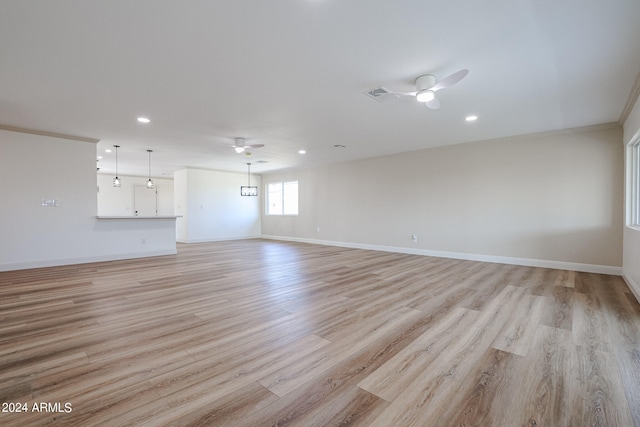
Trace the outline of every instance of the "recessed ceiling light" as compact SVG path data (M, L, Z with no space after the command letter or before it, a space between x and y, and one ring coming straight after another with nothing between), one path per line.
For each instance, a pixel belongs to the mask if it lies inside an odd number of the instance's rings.
M150 119L149 119L145 117L138 117L137 120L138 122L143 123L150 123Z
M103 158L103 156L97 156L97 158L98 160Z
M306 150L302 149L297 152L300 154L306 154Z
M471 122L477 120L478 117L475 115L470 115L465 118L466 121Z
M110 149L105 149L106 154L107 153L111 153L113 151Z

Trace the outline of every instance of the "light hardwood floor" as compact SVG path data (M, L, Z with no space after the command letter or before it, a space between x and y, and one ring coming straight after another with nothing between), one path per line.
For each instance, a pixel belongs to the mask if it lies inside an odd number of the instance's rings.
M263 240L179 245L179 254L172 256L0 273L0 400L7 411L13 403L27 404L27 412L0 412L1 426L62 425L68 426L119 425L323 426L338 425L383 426L640 426L640 307L621 277ZM33 405L43 403L56 412L34 411Z

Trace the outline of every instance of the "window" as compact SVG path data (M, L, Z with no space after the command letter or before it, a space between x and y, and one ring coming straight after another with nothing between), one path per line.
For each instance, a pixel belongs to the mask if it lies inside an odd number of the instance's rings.
M632 193L630 198L632 203L631 212L631 225L636 226L640 226L640 138L636 142L631 144L631 179L630 186Z
M268 183L267 188L267 215L298 215L298 181L291 181L289 182L280 182Z

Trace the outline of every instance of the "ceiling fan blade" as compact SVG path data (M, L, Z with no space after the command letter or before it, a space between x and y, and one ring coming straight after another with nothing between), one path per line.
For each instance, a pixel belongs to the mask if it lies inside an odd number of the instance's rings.
M426 101L426 106L431 109L439 109L440 107L440 103L438 99L436 98L435 98L431 100L427 102Z
M245 145L245 148L260 148L264 147L264 144L254 144L250 145Z
M457 83L465 77L468 73L468 69L463 69L448 76L436 83L430 90L435 91L433 92L452 86Z
M376 99L377 100L382 103L386 103L395 102L406 97L415 97L416 93L416 92L391 92L389 93L377 96Z

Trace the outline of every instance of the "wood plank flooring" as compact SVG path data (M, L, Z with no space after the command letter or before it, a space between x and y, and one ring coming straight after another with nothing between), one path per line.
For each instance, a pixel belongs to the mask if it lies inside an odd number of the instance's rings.
M621 277L264 240L178 245L178 255L161 257L0 273L0 426L64 425L73 426L173 425L178 426L459 426L640 426L640 307Z

